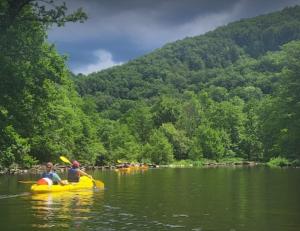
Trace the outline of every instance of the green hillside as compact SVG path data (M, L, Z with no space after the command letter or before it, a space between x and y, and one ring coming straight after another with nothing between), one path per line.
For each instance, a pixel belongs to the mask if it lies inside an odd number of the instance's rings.
M46 40L46 30L54 22L63 24L65 19L72 21L84 18L83 12L78 12L71 17L49 19L49 15L41 19L34 5L25 5L19 12L11 11L10 1L4 1L0 9L0 65L1 69L0 104L0 168L14 165L29 166L38 161L58 160L58 156L62 154L88 164L103 164L115 162L119 159L164 164L177 160L191 160L201 162L204 158L218 161L231 158L241 158L246 160L267 161L276 157L272 162L298 164L300 156L300 94L300 61L300 6L292 7L278 12L232 23L200 36L185 39L169 44L149 54L119 66L86 76L69 74L64 60Z
M287 8L282 11L262 16L233 23L197 37L189 38L169 44L143 57L132 61L127 64L94 74L88 76L80 79L78 86L81 95L94 94L97 92L102 92L116 98L129 99L134 100L154 96L163 89L157 89L156 85L165 84L169 84L168 88L175 88L181 91L194 87L197 92L204 82L205 85L216 84L211 82L214 78L218 77L218 69L228 68L241 62L246 58L250 58L258 59L270 51L278 51L282 45L289 42L300 38L300 19L299 6L291 8Z
M176 159L188 158L195 159L204 157L213 159L230 156L237 156L252 160L267 160L271 157L282 155L293 159L300 156L296 150L297 142L291 144L291 140L281 133L287 125L280 119L286 111L277 111L281 115L274 118L267 118L267 110L275 111L279 103L277 98L283 91L281 84L287 78L286 74L288 67L287 59L295 59L289 56L288 50L295 48L294 53L299 49L296 40L300 39L300 7L296 6L274 13L232 23L200 36L189 38L168 44L161 48L149 54L120 66L86 76L79 76L75 79L78 91L101 117L130 128L130 134L134 135L143 146L149 145L149 139L157 133L166 138L170 144ZM148 130L144 130L135 124L130 124L129 119L136 122L141 113L146 113L150 122ZM178 146L184 146L186 150L177 150ZM270 132L274 137L270 141ZM293 127L295 133L300 131ZM276 124L266 124L271 121ZM178 136L176 142L174 136ZM191 151L196 150L197 154Z

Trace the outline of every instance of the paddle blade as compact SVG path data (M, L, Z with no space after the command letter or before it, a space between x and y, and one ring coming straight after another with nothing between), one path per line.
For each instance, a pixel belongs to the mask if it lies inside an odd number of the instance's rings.
M62 156L60 156L60 159L64 162L70 164L72 164L66 157Z
M95 186L100 189L103 189L104 187L104 183L103 182L98 180L94 180Z

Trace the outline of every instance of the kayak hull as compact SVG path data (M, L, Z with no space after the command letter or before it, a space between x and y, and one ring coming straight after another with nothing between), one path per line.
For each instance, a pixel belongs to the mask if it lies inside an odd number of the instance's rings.
M85 189L89 189L93 188L94 185L92 180L89 178L85 176L81 176L83 177L80 177L80 181L77 183L70 183L66 185L43 185L33 184L31 187L31 191L34 193L43 193L54 192L71 191Z

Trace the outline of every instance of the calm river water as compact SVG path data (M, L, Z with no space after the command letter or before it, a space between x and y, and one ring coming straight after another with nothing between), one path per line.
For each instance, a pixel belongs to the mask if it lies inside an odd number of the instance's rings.
M268 230L293 231L300 231L300 169L275 169L256 167L254 168L176 168L150 169L144 172L137 172L130 174L119 174L113 171L96 171L91 173L95 178L104 180L106 188L102 191L89 191L48 194L41 194L33 195L29 193L30 184L19 184L17 180L35 180L38 176L0 176L0 229L4 231L13 230L19 231L36 230L164 230L182 230L205 231L211 230L234 231L242 230L253 231L264 231Z

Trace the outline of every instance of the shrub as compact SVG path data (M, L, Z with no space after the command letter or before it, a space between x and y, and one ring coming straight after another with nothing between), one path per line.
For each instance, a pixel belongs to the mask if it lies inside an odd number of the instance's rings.
M283 157L279 156L277 157L271 158L267 164L268 166L273 167L279 167L290 166L291 164L291 162L287 159Z

